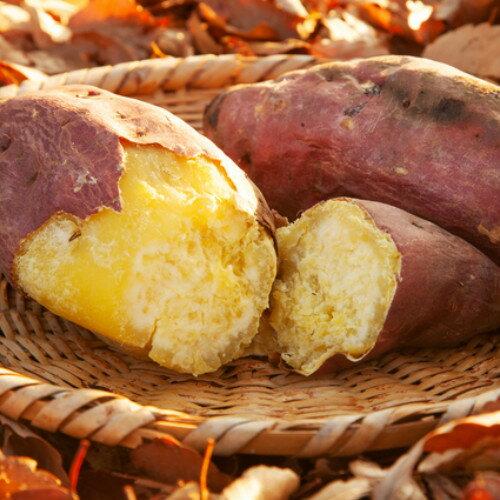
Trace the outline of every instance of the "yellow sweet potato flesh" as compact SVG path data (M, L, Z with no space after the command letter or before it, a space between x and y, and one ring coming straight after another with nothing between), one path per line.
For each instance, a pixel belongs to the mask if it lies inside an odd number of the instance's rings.
M342 353L351 359L360 358L372 348L383 325L395 293L401 268L401 256L390 236L378 228L368 214L359 206L348 201L333 200L316 205L307 211L293 224L278 229L277 234L281 263L280 272L273 289L271 303L271 324L276 331L283 359L298 371L306 375L315 372L328 358L337 353Z
M259 317L268 304L268 297L276 270L276 257L272 239L251 215L236 208L234 186L216 162L204 157L186 158L156 146L142 146L123 143L125 153L124 170L119 182L122 212L105 208L83 220L68 214L57 214L24 241L14 264L20 286L30 295L53 312L127 346L142 348L153 359L166 367L195 374L211 371L239 355L257 332Z

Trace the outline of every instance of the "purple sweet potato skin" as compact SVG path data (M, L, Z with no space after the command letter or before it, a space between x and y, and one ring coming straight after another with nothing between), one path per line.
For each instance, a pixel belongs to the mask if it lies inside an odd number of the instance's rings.
M383 327L373 348L363 359L373 359L388 351L409 347L431 348L456 346L478 334L500 327L500 268L476 248L462 239L445 231L436 225L390 205L371 201L352 200L370 215L377 227L390 235L401 255L401 271L396 291ZM320 371L330 371L352 366L353 362L341 355L336 355L325 363Z
M242 192L242 206L247 210L256 205L256 215L264 226L272 227L272 215L257 189L249 196L247 180L238 173L238 167L210 141L168 111L134 99L125 98L94 87L79 85L32 93L8 100L0 105L0 251L0 271L15 283L15 278L12 274L12 262L23 238L38 228L53 215L60 212L72 214L83 219L104 207L121 210L118 183L123 170L124 153L121 144L122 140L138 144L155 144L186 157L202 155L218 160L237 190Z
M388 203L430 220L469 241L500 264L500 87L468 75L446 65L421 58L386 56L354 61L329 63L286 75L272 82L239 86L220 95L206 108L204 132L246 171L263 192L271 207L291 219L320 200L338 196L351 196Z

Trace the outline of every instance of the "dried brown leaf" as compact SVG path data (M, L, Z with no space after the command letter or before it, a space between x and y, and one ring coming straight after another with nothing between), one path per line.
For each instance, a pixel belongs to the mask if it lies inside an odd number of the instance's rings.
M308 12L300 0L275 0L276 6L285 11L291 14L304 18L308 16Z
M428 435L425 439L423 450L429 453L419 464L418 471L422 473L433 473L461 469L467 470L488 469L500 469L500 411L496 411L453 421L439 428Z
M6 456L0 452L0 500L16 499L19 500L30 500L46 498L52 500L70 500L78 498L67 489L62 486L57 478L48 472L37 469L37 464L35 460L29 458L23 457Z
M27 11L19 6L9 4L4 2L0 2L0 32L4 32L10 30L28 30L31 26L30 16Z
M464 500L496 500L500 498L500 474L490 471L482 471L477 473L474 479L467 485L463 491L462 498Z
M67 27L69 19L87 4L87 0L84 0L78 4L78 2L73 2L70 0L29 0L29 5L43 10L52 16L56 20Z
M498 7L498 0L443 0L437 3L434 17L438 20L444 21L453 26L459 26L470 23L478 23L489 19L493 10Z
M89 500L107 500L111 498L115 500L126 500L126 496L122 493L125 486L134 484L133 480L117 476L113 472L100 470L101 471L83 471L80 476L78 492L82 499Z
M485 440L500 438L500 411L496 411L455 420L444 425L432 432L424 438L424 451L438 453L442 453L451 449L467 449L481 441Z
M90 0L87 6L71 17L69 24L70 28L74 29L84 27L87 29L89 25L106 22L107 23L111 20L125 20L129 23L134 23L146 26L155 26L159 23L153 16L138 3L134 0Z
M287 500L294 491L298 488L300 481L299 477L293 470L286 468L272 467L261 465L252 467L244 472L242 476L234 481L222 491L222 498L225 500Z
M229 53L233 53L240 54L244 56L252 56L256 55L256 53L249 42L245 40L240 37L234 36L223 36L220 41L221 41L224 47L224 52ZM274 43L272 42L260 42L263 43Z
M47 75L37 69L13 63L3 62L0 59L0 85L6 85L13 84L18 85L24 80L28 79L39 82L46 80Z
M248 42L249 49L256 55L262 56L278 54L285 54L293 51L295 53L310 53L310 43L305 41L294 38L290 38L285 40L276 42L266 41L258 42L260 41Z
M387 32L410 39L422 44L427 44L433 40L446 29L446 25L442 20L436 19L433 15L438 0L373 0L371 1L363 1L358 7L360 16L364 20L381 28Z
M220 0L203 0L199 5L200 14L212 27L217 28L228 34L250 39L274 41L297 37L306 39L316 27L316 19L308 15L304 17L285 10L275 3L263 0L234 0L227 2ZM295 7L289 6L290 9L297 10L297 4Z
M153 479L168 484L176 484L179 480L188 481L197 481L200 477L203 461L203 457L196 451L174 440L160 439L156 439L142 444L130 452L131 461L133 466L144 474ZM208 486L210 490L219 491L230 482L230 477L219 471L215 465L211 462L208 472Z
M312 53L331 59L345 60L353 58L366 57L389 54L387 36L376 30L365 22L350 14L339 10L333 11L321 21L325 28L322 33L323 37L315 41L311 46Z
M156 40L156 43L159 49L165 54L177 57L186 57L194 54L194 50L191 37L189 33L186 29L172 29L168 28L161 33Z
M7 40L0 34L0 60L11 63L23 65L30 65L31 61L27 53L23 50L17 48L11 43Z
M364 478L353 478L346 481L339 480L331 482L323 488L317 493L308 499L310 500L358 500L368 495L371 490L371 484L369 480Z
M446 63L471 74L484 78L500 80L500 25L491 25L487 23L476 25L467 25L442 35L424 49L422 56L427 58Z
M0 423L3 427L3 432L1 448L6 455L13 455L28 456L36 461L39 467L57 476L64 486L69 484L68 476L63 466L63 460L60 452L50 443L24 425L5 416L0 415Z
M58 45L46 50L34 50L29 52L29 56L35 68L48 75L52 75L69 71L95 66L97 64L86 58L86 54L80 51L77 45L67 44L62 45Z
M218 500L223 500L221 496L217 494L210 493L203 498L200 492L200 487L198 483L194 482L188 482L187 484L183 485L174 491L172 494L167 497L159 497L158 500ZM151 500L157 500L154 496Z
M213 38L209 32L207 23L202 22L196 12L193 12L187 22L187 27L196 47L197 51L202 54L210 53L218 55L223 53L223 47Z
M58 22L48 13L42 8L39 2L30 0L25 0L23 3L23 7L30 16L31 23L31 27L30 31L37 46L43 49L51 46L56 43L66 43L71 37L72 32L68 27Z
M445 475L433 474L422 479L431 495L434 500L460 500L462 490L458 485Z

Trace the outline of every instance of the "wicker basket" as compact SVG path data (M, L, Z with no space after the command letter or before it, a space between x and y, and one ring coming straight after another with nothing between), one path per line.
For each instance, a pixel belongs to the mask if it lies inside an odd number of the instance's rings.
M232 362L215 373L194 378L167 370L155 364L113 351L91 333L55 316L11 289L5 281L1 281L0 297L0 413L44 429L111 445L135 446L145 439L172 435L202 451L209 437L216 440L215 454L225 455L242 452L310 457L324 454L355 455L368 450L390 449L409 446L440 423L480 411L484 404L500 397L500 336L494 333L476 338L460 348L445 350L418 350L390 354L375 362L365 363L338 374L306 377L278 368L258 359L243 359ZM76 71L51 77L43 83L24 81L20 87L11 86L0 88L0 98L10 97L31 90L73 83L86 83L166 107L200 130L202 112L207 102L223 88L234 83L253 82L273 78L287 71L308 66L319 62L310 56L277 56L249 58L228 55L158 59Z

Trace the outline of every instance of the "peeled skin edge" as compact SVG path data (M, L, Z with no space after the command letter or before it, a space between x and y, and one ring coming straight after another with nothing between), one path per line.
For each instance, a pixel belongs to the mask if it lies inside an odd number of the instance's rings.
M361 360L373 359L391 350L407 347L426 348L443 348L457 345L480 333L500 327L500 268L472 245L429 222L390 205L377 202L347 198L339 198L320 203L305 212L292 225L279 228L277 232L278 249L281 257L280 269L272 291L270 321L284 360L298 372L308 375L319 370L324 373L346 368Z
M383 325L395 293L401 268L401 256L390 236L378 228L361 207L352 203L331 201L306 212L295 224L278 229L277 236L282 262L279 276L273 290L271 323L277 332L278 342L284 350L282 356L292 367L305 374L313 373L333 354L342 353L352 360L361 357L372 348Z
M212 371L241 354L255 336L261 314L266 307L277 264L273 239L252 215L239 208L234 186L217 161L202 155L188 158L155 145L137 145L122 140L125 155L124 172L119 181L121 212L105 207L84 219L62 212L55 214L44 224L24 239L14 261L14 271L20 287L29 295L53 312L130 348L138 348L161 365L183 372L198 374Z

